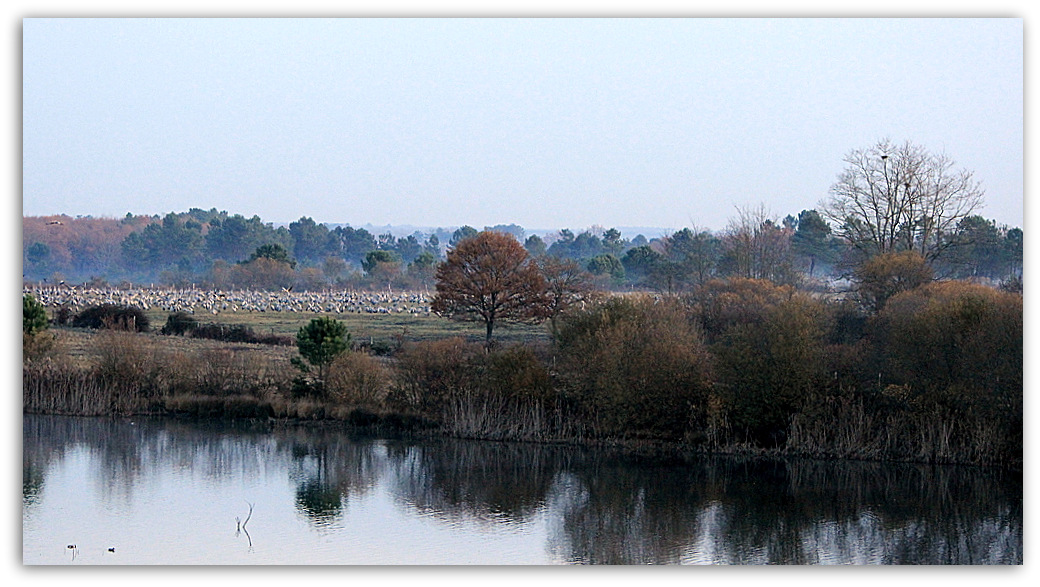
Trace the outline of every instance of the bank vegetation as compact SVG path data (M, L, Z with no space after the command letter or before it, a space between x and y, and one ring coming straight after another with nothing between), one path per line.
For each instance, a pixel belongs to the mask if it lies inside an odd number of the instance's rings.
M423 340L403 340L388 354L355 343L319 370L301 369L297 348L285 345L195 338L173 326L184 318L174 315L169 329L139 332L139 322L110 320L99 329L35 327L23 336L23 399L25 412L94 415L169 414L191 417L277 418L336 421L386 431L545 442L617 443L707 453L756 453L838 458L1021 466L1022 459L1023 317L1022 295L963 281L926 281L890 294L878 306L826 298L763 279L712 280L683 295L639 294L603 296L559 315L548 340L502 346L456 336Z

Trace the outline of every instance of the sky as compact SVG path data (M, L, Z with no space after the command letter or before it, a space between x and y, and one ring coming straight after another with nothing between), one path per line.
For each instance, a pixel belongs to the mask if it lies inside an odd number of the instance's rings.
M740 208L764 208L778 218L819 206L844 166L843 156L885 138L916 143L974 172L986 193L983 216L1011 226L1024 225L1023 19L1017 18L727 18L99 19L26 18L22 24L22 213L27 216L56 214L114 216L214 208L284 223L306 216L325 223L437 226L516 224L532 229L628 226L724 228Z

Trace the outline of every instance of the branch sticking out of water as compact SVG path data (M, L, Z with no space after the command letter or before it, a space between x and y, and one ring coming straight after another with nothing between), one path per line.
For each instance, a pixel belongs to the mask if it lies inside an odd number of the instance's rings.
M241 528L244 529L250 518L253 510L254 504L247 501L246 502L249 506L249 511L246 520L241 524Z

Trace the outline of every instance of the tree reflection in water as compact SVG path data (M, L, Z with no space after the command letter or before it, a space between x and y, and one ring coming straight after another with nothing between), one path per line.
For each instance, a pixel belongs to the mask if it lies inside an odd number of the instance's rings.
M30 516L51 464L71 450L88 450L104 464L103 480L112 492L132 494L135 478L150 467L181 467L193 475L220 477L230 472L251 478L288 477L295 489L293 508L310 526L323 532L340 532L349 526L350 504L373 494L386 494L398 510L387 515L432 517L449 527L487 528L543 528L548 561L590 564L703 563L751 564L766 563L1022 564L1022 474L990 469L886 463L700 458L667 462L627 457L613 451L502 442L447 440L408 441L360 439L335 428L145 421L25 416L23 427L23 509Z
M523 524L543 509L555 475L575 457L576 450L547 446L536 446L504 442L437 440L418 445L399 443L388 446L388 452L395 474L393 491L399 503L420 512L432 513L447 521L474 521L485 523Z
M326 528L334 527L340 519L349 500L361 497L371 490L382 476L386 468L385 461L377 452L377 446L369 441L353 437L341 430L321 428L297 428L286 430L278 436L283 446L287 445L291 454L290 477L296 483L295 506L315 527Z

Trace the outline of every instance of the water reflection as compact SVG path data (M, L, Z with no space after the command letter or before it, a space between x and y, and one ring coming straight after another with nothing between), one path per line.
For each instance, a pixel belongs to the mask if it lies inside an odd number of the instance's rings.
M556 475L568 466L578 452L557 447L539 447L533 451L529 445L498 442L466 442L439 440L418 445L398 443L389 445L387 453L394 470L392 490L399 504L419 513L431 513L448 522L464 520L485 523L519 525L529 521L543 509Z
M282 431L276 435L291 456L289 476L296 485L295 502L298 511L316 527L334 527L342 516L345 505L351 500L365 495L379 482L386 468L385 459L380 457L373 442L351 437L340 430L298 428Z
M230 495L229 482L262 500L249 524L251 562L327 563L331 562L412 562L406 549L396 553L397 545L423 540L414 533L439 532L448 538L423 544L438 563L474 562L474 546L495 538L515 551L512 562L605 564L690 563L757 564L879 563L884 564L1022 564L1022 475L977 468L800 460L773 461L709 458L669 463L626 457L610 451L507 443L434 440L420 442L359 437L328 427L290 427L265 424L103 419L26 416L23 421L23 516L25 561L45 543L62 539L47 534L47 508L71 507L48 497L62 490L53 483L68 483L76 463L89 463L89 481L102 503L85 505L110 511L125 532L148 523L120 518L152 514L147 487L174 482L187 488L183 499ZM229 554L214 545L193 563L227 563ZM244 517L247 506L240 497L227 516ZM295 512L295 519L278 517L281 510Z

